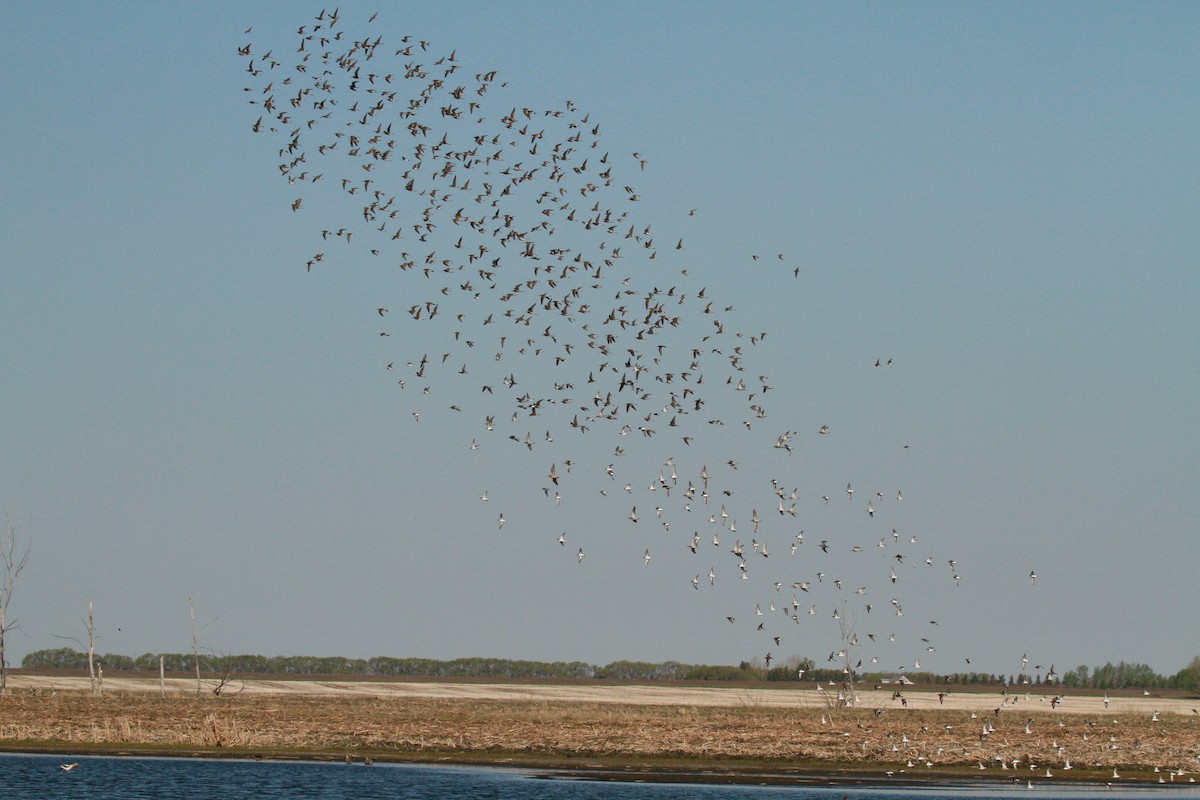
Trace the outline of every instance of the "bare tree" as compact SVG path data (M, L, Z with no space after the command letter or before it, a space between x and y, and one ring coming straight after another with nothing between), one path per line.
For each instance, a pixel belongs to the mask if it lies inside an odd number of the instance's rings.
M855 668L853 658L853 652L860 645L854 630L853 621L843 602L836 615L841 639L841 649L838 654L841 658L843 665L843 674L837 697L837 707L853 707L856 701L855 690Z
M9 616L9 607L15 583L28 561L31 541L19 535L11 520L6 520L4 536L0 538L0 594L0 694L7 693L8 668L6 646L7 633L17 628L18 620Z
M191 625L193 644L193 650L196 681L196 691L198 698L201 693L201 685L198 639L193 599L189 596L189 606L191 621Z
M87 623L88 631L88 661L91 690L93 694L99 694L96 671L94 665L94 630L93 603L89 600L88 607L89 610Z
M241 693L245 688L245 682L237 679L232 667L233 660L224 652L218 655L214 654L212 661L216 663L218 676L216 683L212 688L213 695L218 696L224 695L229 696L235 696ZM233 690L235 683L237 688Z
M98 663L95 659L95 630L94 625L93 602L88 601L88 614L86 619L81 619L86 628L88 636L87 649L87 655L90 685L91 694L102 694L102 683L98 676ZM81 649L85 646L83 641L75 637L55 634L55 637L75 642Z

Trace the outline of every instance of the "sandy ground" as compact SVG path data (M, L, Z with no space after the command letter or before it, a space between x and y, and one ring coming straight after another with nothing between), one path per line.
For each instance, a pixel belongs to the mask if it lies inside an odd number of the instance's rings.
M575 703L610 703L654 706L772 708L829 708L836 698L836 689L794 688L696 687L656 685L574 685L509 683L276 680L237 680L229 689L247 694L323 696L343 695L364 697L528 701ZM1034 713L1051 712L1062 714L1171 714L1192 715L1200 711L1200 700L1139 696L1118 696L1105 701L1103 696L1063 694L1055 707L1051 705L1054 695L1041 692L948 692L942 697L931 691L903 690L905 705L893 697L893 690L862 689L857 692L857 707L869 709L931 709L990 712L998 708ZM12 675L9 680L12 689L31 689L87 691L89 684L87 677ZM158 678L104 677L104 689L108 692L161 692ZM194 679L170 678L164 682L168 694L195 694ZM204 680L206 693L216 683Z

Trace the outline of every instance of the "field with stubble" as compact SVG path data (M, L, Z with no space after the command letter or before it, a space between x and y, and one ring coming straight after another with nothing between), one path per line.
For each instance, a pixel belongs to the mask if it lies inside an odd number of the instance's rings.
M883 773L916 779L964 775L1022 780L1075 779L1189 782L1200 767L1200 716L1193 711L1194 700L1151 697L1114 697L1106 709L1101 697L1070 696L1052 706L1051 697L1038 694L904 692L905 706L888 691L863 691L856 709L833 709L827 693L804 689L635 685L334 681L236 681L216 697L209 681L197 696L195 681L169 680L162 695L157 679L106 679L102 696L90 694L86 679L19 675L11 678L9 696L0 699L0 749L64 752L104 752L390 760L520 765L609 775L631 771L789 777Z

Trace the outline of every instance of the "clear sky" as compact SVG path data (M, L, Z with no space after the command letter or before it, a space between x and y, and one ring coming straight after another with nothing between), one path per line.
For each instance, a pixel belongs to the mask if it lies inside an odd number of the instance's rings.
M337 28L347 37L306 51L343 53L360 36L383 41L358 80L334 64L327 89L289 102L320 70L297 73L299 28L317 23L318 4L8 3L0 30L0 511L33 546L9 611L21 619L9 653L75 644L89 601L95 602L99 651L133 654L189 650L188 597L195 599L202 646L215 652L736 663L753 658L825 657L840 643L834 609L845 609L874 668L1017 673L1022 656L1059 670L1126 659L1172 674L1200 652L1193 616L1200 600L1193 500L1200 481L1200 58L1200 7L1192 3L653 3L341 3ZM545 264L613 260L597 281L532 272L521 247L463 224L486 213L512 213ZM401 77L414 62L427 74L459 64L427 111L458 102L463 120L426 112L425 165L408 193L418 140L398 111L427 79ZM471 191L432 174L451 150L475 131L503 156L491 165L454 163ZM503 198L474 196L548 160L580 133L556 180L550 163ZM394 125L392 160L366 172L366 138L386 119ZM704 375L702 412L672 414L668 398ZM649 298L680 320L637 341ZM305 160L284 178L280 151L298 126ZM400 198L369 225L360 208L375 191ZM613 233L581 226L596 203L622 222ZM528 306L579 287L572 314ZM365 124L356 121L380 98L366 74L399 94ZM585 337L617 330L615 352L603 355ZM413 320L409 307L438 301L437 319ZM589 375L621 402L597 406ZM427 221L421 206L435 186L445 196ZM639 365L640 398L618 384ZM321 121L317 100L334 98L337 116ZM335 131L362 133L358 157ZM708 503L699 496L702 466L711 477ZM501 255L498 280L478 272ZM435 221L424 242L412 225Z

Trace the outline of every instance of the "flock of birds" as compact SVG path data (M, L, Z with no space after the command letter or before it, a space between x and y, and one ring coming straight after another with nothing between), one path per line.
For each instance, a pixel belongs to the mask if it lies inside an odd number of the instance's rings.
M860 487L842 477L832 486L810 488L785 478L803 437L806 453L837 436L822 421L776 426L766 404L772 381L756 364L769 332L739 330L734 304L703 284L704 256L689 249L686 230L702 212L693 208L663 227L639 214L643 194L634 183L650 166L642 151L613 152L605 143L602 122L569 100L548 109L517 102L497 70L468 66L458 53L410 36L387 41L377 15L351 22L335 10L306 21L287 45L242 45L252 132L268 140L293 213L304 219L316 246L303 265L310 272L349 262L381 270L404 287L402 302L380 302L369 310L386 353L379 366L398 388L415 425L438 415L453 418L465 451L508 446L514 463L535 464L540 477L529 498L493 498L483 485L478 495L506 536L521 528L524 509L537 500L561 506L583 492L598 493L612 513L612 526L630 526L646 537L630 555L630 566L652 572L663 550L694 559L682 592L712 591L735 582L724 621L751 627L762 639L755 656L767 665L829 634L836 643L827 661L845 672L922 670L920 659L935 650L936 619L923 623L923 634L900 642L888 624L906 613L902 591L920 569L954 587L963 579L956 558L930 555L923 540L888 522L905 497L899 487ZM590 550L587 538L558 528L540 533L573 564L584 565ZM773 270L779 280L798 282L802 272L782 253L749 256L736 269ZM852 534L804 531L830 506L857 509ZM801 635L796 628L815 616L836 622ZM863 368L892 369L893 358L871 358Z

